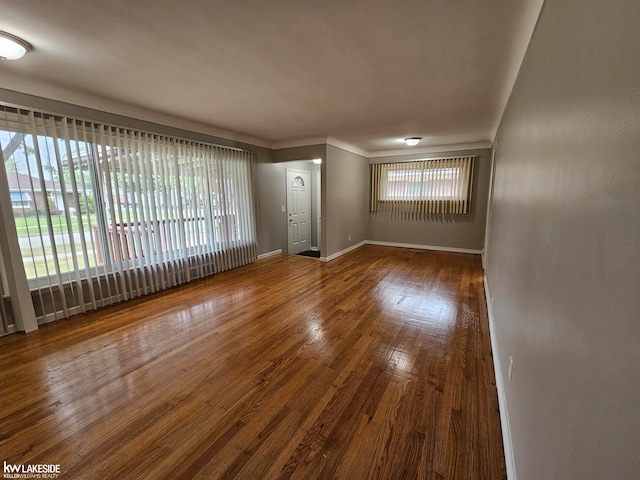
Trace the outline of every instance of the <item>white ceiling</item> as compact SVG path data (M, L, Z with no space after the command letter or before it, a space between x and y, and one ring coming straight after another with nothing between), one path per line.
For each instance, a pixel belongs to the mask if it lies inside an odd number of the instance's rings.
M0 87L135 117L274 147L304 144L330 138L370 153L490 145L493 139L540 9L544 0L229 0L225 1L115 0L104 2L81 0L2 0L0 29L17 35L32 43L36 49L20 61L0 63ZM410 150L400 140L408 136L422 136L424 142Z

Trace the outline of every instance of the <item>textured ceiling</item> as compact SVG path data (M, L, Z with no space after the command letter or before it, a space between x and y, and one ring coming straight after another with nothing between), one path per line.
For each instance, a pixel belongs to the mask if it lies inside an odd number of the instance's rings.
M163 123L190 122L201 130L214 129L270 146L287 146L329 137L369 152L406 148L399 141L408 135L425 137L418 148L491 143L542 4L542 0L360 0L249 0L221 1L111 0L107 3L82 0L31 1L3 0L0 29L19 35L34 45L35 50L20 61L0 63L0 87L145 119L162 119Z

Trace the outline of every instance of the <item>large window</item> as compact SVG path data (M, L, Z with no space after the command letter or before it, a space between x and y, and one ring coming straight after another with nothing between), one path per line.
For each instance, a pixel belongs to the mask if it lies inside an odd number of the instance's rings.
M406 162L371 165L371 195L370 212L375 215L385 215L397 218L420 218L432 213L441 213L462 214L467 213L470 202L473 173L473 156L444 159L434 159Z
M25 272L33 291L41 292L35 305L38 315L47 320L152 292L255 260L256 246L251 178L252 156L250 152L7 107L0 107L0 144Z

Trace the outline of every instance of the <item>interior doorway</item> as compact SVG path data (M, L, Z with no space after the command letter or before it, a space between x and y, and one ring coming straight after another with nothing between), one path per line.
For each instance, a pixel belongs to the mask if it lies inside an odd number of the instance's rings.
M297 170L286 168L287 194L288 251L291 254L296 254L310 250L311 246L311 177L309 171Z

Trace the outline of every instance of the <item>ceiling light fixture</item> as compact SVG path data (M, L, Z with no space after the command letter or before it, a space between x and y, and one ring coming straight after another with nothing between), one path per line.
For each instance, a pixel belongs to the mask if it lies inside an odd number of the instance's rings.
M418 144L421 140L423 138L419 137L409 137L404 139L405 143L409 146L414 146Z
M7 32L0 31L0 60L14 60L22 58L26 53L32 51L33 49L32 45L20 38Z
M320 158L311 159L313 160L311 161L315 164L320 164L322 163L322 159Z

